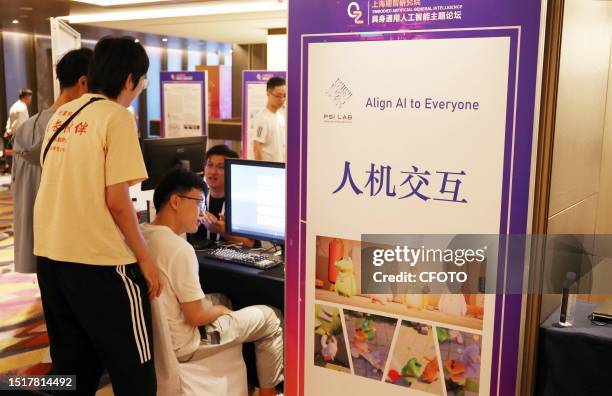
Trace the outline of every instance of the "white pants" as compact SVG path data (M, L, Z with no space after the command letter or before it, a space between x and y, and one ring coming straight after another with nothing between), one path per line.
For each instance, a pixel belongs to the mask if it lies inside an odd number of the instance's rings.
M238 343L253 342L255 347L257 371L260 388L272 388L283 381L283 340L282 315L279 310L265 305L254 305L235 311L230 315L223 315L205 328L207 335L217 331L220 337L219 344L210 344L208 340L203 340L198 350L186 360L190 360L197 356L209 356L234 345ZM209 294L205 297L212 304L220 304L231 308L231 303L227 297L221 294ZM182 357L180 361L186 361Z

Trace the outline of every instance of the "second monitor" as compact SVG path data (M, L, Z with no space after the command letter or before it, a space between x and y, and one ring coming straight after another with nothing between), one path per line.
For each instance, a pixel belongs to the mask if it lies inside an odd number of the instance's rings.
M195 136L191 137L163 138L143 139L142 146L143 157L149 178L142 183L142 190L149 190L154 189L165 173L176 166L180 166L188 170L198 173L203 171L204 155L206 148L206 136Z
M260 240L266 240L275 243L284 243L285 235L286 180L285 171L285 165L281 163L235 159L225 159L226 212L226 231L232 234Z

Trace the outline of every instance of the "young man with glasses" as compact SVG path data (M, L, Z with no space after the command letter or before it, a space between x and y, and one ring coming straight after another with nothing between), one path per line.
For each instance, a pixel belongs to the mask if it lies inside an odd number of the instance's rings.
M210 353L223 350L223 346L229 346L237 343L254 342L260 391L260 396L271 396L277 394L275 388L283 379L283 338L280 313L272 308L261 305L251 306L235 311L217 303L227 299L220 296L205 296L200 282L198 261L193 247L179 235L193 233L197 230L205 200L205 186L201 178L194 173L180 168L175 168L167 173L155 189L153 201L157 212L156 218L152 223L141 226L152 255L167 286L160 297L160 305L167 318L174 352L179 361L184 362L191 360L195 353L202 348L209 348ZM201 364L207 364L205 358ZM183 380L188 381L187 375Z
M254 122L255 135L253 138L253 149L254 159L259 160L278 162L286 162L286 145L287 137L286 118L278 111L285 104L286 98L286 84L284 79L280 77L271 77L267 83L267 104L265 108L256 115Z

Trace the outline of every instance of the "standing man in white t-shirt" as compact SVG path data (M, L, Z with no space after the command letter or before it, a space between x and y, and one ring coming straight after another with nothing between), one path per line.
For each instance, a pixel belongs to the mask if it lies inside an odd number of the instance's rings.
M32 90L25 88L19 91L19 99L11 106L5 128L4 138L9 139L10 140L21 124L23 124L29 117L28 107L31 103L32 99Z
M29 117L28 107L31 103L32 99L32 90L25 88L19 91L19 98L10 108L4 133L0 142L0 149L2 152L0 156L5 157L3 160L3 166L2 173L11 170L11 161L12 157L6 155L5 149L11 149L14 136L18 129Z
M278 111L285 103L287 95L286 92L286 83L283 78L275 76L269 79L266 86L267 92L267 106L255 117L254 124L255 135L253 138L253 150L255 159L260 160L278 162L286 162L286 118Z

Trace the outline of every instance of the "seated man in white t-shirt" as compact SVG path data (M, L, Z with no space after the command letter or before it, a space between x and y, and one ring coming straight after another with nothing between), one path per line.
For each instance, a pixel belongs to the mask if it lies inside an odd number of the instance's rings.
M284 79L280 77L273 77L268 80L266 87L267 93L267 102L266 107L257 114L254 120L254 126L255 136L253 136L253 152L255 160L260 160L278 162L286 162L286 136L287 130L285 117L279 111L285 103L286 99L286 84Z
M249 342L254 342L255 346L257 370L260 387L260 395L267 396L276 394L275 388L283 379L283 338L280 313L267 306L260 305L247 307L234 312L222 305L215 305L204 294L200 284L197 258L193 247L179 235L196 232L199 224L199 217L204 209L203 180L194 173L178 168L167 173L154 191L154 204L157 211L156 217L152 224L142 224L142 230L152 256L167 284L159 299L168 319L173 347L178 360L182 362L189 361L198 348L206 348L214 344L227 344Z

